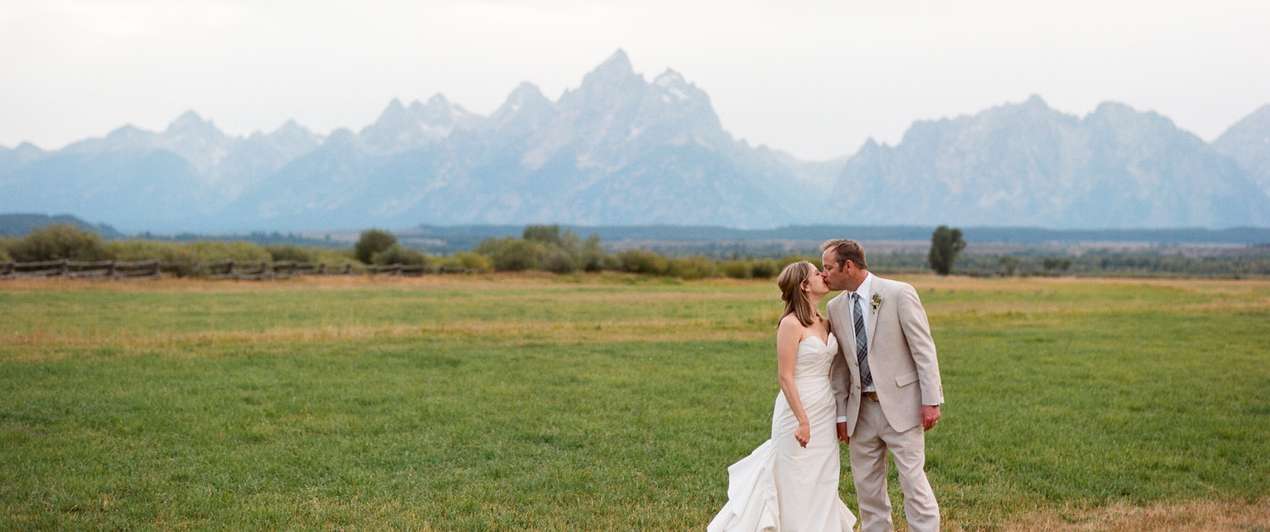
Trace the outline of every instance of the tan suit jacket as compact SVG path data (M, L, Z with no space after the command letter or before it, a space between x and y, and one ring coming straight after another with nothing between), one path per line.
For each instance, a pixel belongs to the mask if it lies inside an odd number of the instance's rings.
M880 405L888 423L896 432L903 432L921 424L920 405L939 405L943 403L942 387L935 346L931 336L928 319L915 288L906 283L881 278L873 275L872 292L882 299L866 325L869 366ZM849 292L844 291L830 301L827 306L828 316L839 342L839 356L835 357L831 370L831 380L837 402L837 416L847 418L849 435L854 433L860 412L861 394L853 317ZM872 305L872 301L860 301L861 305Z

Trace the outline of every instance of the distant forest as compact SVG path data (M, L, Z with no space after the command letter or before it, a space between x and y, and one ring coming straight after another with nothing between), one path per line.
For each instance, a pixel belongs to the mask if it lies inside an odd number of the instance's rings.
M865 242L928 242L934 227L916 226L790 226L771 229L739 229L711 226L575 226L560 226L584 237L594 234L608 244L641 242L672 252L677 249L693 254L719 255L734 252L780 255L811 242L818 243L826 239L847 237ZM1079 230L997 227L962 227L965 240L971 243L987 243L1024 246L1035 245L1107 243L1170 245L1197 244L1216 244L1249 246L1270 245L1270 228L1245 228L1213 229L1196 228ZM438 253L472 249L485 238L500 238L520 235L525 225L472 225L468 226L424 226L396 232L405 241L416 241Z
M969 228L963 229L968 246L956 262L955 273L980 276L1196 276L1236 278L1270 276L1270 229L1242 228L1215 230L1189 228L1165 230L1058 230L1027 228ZM590 256L633 259L662 257L654 262L694 271L747 268L803 258L819 263L819 243L829 238L846 237L864 242L871 268L884 273L929 271L928 254L933 228L907 227L796 226L773 229L751 230L697 226L533 226L572 236L570 242L587 242ZM359 231L299 233L262 232L210 235L189 234L161 235L145 233L125 235L107 225L88 223L73 216L0 215L0 244L18 242L18 238L49 224L67 224L99 235L110 244L137 247L190 244L194 246L249 246L261 255L279 250L315 257L343 253L358 239ZM423 226L396 232L397 255L435 256L441 265L476 254L498 258L503 247L527 233L526 226ZM608 265L623 271L666 273L658 269Z
M651 247L664 247L673 252L676 248L689 253L722 254L745 251L779 255L793 247L834 238L848 237L865 242L906 242L919 243L929 241L933 226L790 226L768 229L742 229L714 226L647 225L643 226L594 226L560 225L561 229L583 236L596 235L607 244L630 247L643 243ZM1245 227L1222 229L1188 228L1160 229L1054 229L1019 227L962 227L964 237L967 242L1001 245L1037 246L1106 244L1270 246L1270 228ZM56 223L67 223L96 233L106 239L133 238L172 241L245 241L263 244L295 244L341 248L363 228L326 231L293 232L261 231L233 234L155 234L149 233L125 234L106 224L94 224L70 215L0 214L0 236L22 236L37 228ZM448 253L473 249L484 239L521 236L526 225L467 225L445 226L422 225L406 229L390 228L406 242L418 248L437 253Z

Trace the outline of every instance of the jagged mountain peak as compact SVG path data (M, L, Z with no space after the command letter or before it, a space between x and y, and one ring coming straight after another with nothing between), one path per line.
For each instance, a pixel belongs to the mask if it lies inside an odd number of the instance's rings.
M452 103L439 93L429 98L426 104L415 99L407 108L397 97L391 101L375 122L362 129L360 135L366 146L376 151L384 153L393 152L438 142L448 136L457 128L472 128L482 118Z
M199 160L196 165L205 166L212 163L224 155L224 147L211 148L225 143L231 140L211 121L205 119L192 110L188 110L175 119L162 133L163 143L169 148L191 159L202 159L207 150L218 151L219 155L214 153L208 161Z
M597 71L610 71L630 73L633 74L633 68L627 53L620 47L596 68Z
M645 83L643 77L634 71L629 59L624 51L620 49L590 72L585 75L579 90L584 92L599 91L634 85L641 85Z
M411 114L399 98L393 97L376 119L376 123L388 123L409 120ZM415 104L419 103L416 100Z
M1096 115L1101 115L1112 116L1138 114L1137 110L1127 104L1118 101L1108 100L1100 103L1091 114Z
M1033 93L1023 102L1023 106L1047 109L1050 108L1046 101L1038 94Z
M654 79L654 84L663 87L679 86L688 84L682 74L670 68L667 68Z
M554 107L553 103L543 95L540 89L532 83L522 82L510 93L502 105L490 116L496 127L503 127L509 122L514 121L517 117L525 114L544 115L551 113ZM538 122L543 116L536 116L531 120Z
M195 111L191 109L186 111L181 114L169 124L168 129L184 129L209 125L210 123Z
M709 100L709 96L695 85L689 82L678 72L671 69L667 69L655 78L651 86L661 92L661 101L666 104L695 106L702 108L709 108L709 112L713 113Z
M144 142L149 143L154 136L154 133L140 128L130 123L114 129L106 135L105 140L113 147L121 147L136 143Z
M1154 111L1140 111L1125 103L1114 101L1104 101L1097 106L1095 110L1084 117L1083 122L1088 125L1117 132L1117 136L1124 138L1134 138L1141 142L1151 138L1160 138L1165 135L1175 138L1185 138L1188 143L1197 145L1204 144L1202 139L1190 132L1177 127L1171 119Z
M30 153L38 154L46 151L34 144L28 141L23 141L11 150L15 152Z
M330 133L326 139L324 145L352 145L357 143L357 134L348 128L338 128Z
M538 86L532 83L526 81L520 83L508 96L507 101L524 102L530 100L535 100L539 99L549 101Z
M1172 128L1176 128L1171 119L1154 111L1146 110L1139 110L1123 102L1111 100L1102 102L1090 113L1085 117L1085 121L1106 122L1121 124L1137 122L1159 125L1167 125Z
M472 121L481 118L476 114L471 112L460 105L452 102L441 93L436 93L423 103L416 101L412 104L410 109L415 118L426 124L465 127L470 126Z
M266 136L274 142L288 143L299 146L307 146L312 147L318 144L319 138L316 134L298 123L293 119L289 119Z
M451 105L450 101L441 93L437 93L428 98L426 105L427 107L442 108L449 108Z
M228 137L211 121L205 119L193 110L188 110L171 122L163 132L163 136L173 142L186 142L217 143L225 141Z
M288 119L271 133L274 135L290 135L299 133L308 134L313 133L305 127L301 125L294 119Z
M1044 120L1062 117L1075 120L1075 116L1066 114L1053 108L1038 94L1033 94L1021 102L1008 102L971 115L964 115L951 119L951 121L968 119L972 120L987 117L994 117L1006 120L1014 120L1020 117L1031 119L1040 119Z

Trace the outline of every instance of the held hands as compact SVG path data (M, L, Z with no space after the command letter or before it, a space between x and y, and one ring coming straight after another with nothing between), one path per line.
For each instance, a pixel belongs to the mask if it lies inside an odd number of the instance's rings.
M932 429L939 420L941 416L940 407L937 405L922 405L921 410L922 424L925 431Z
M801 447L805 448L809 442L810 436L810 428L808 423L804 422L799 424L798 428L794 431L794 437Z

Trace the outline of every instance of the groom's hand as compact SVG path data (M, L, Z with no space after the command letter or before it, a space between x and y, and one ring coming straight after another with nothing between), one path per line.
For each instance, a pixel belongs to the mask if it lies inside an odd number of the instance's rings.
M847 422L838 422L836 425L837 436L840 441L845 443L849 443L849 439L847 426Z
M922 423L925 431L932 429L939 420L941 416L939 405L923 405L921 408Z

